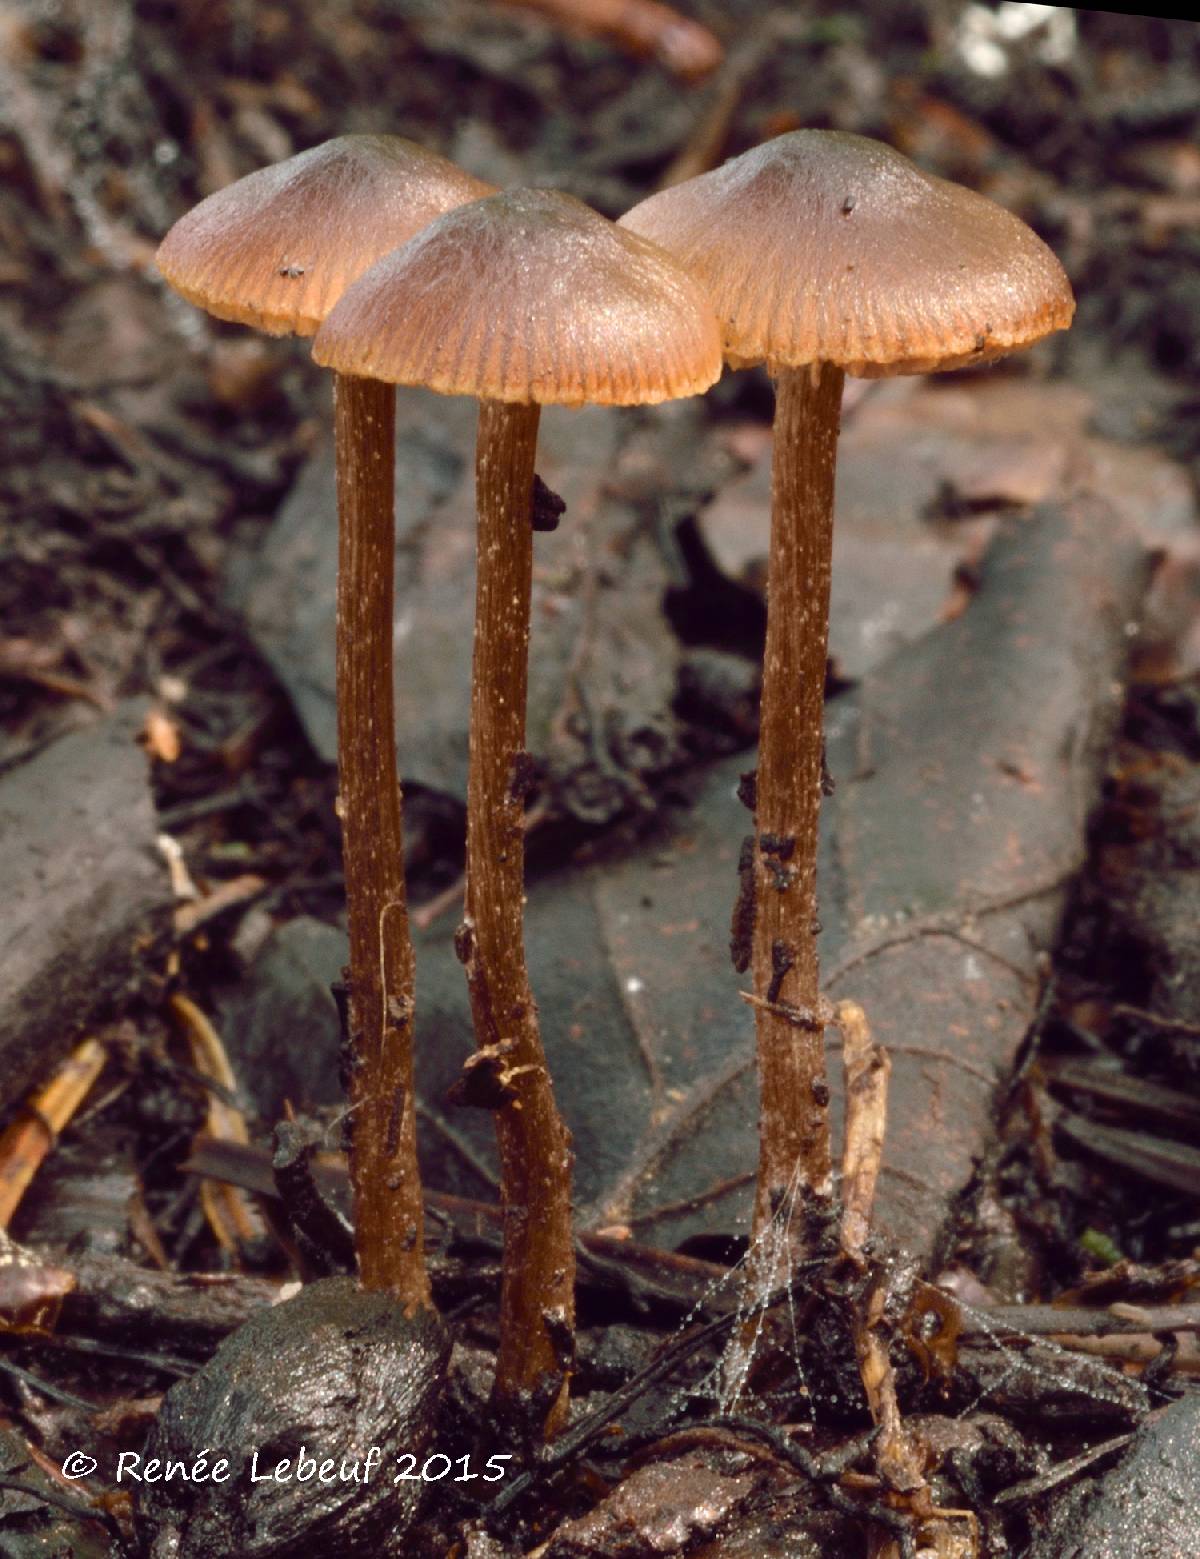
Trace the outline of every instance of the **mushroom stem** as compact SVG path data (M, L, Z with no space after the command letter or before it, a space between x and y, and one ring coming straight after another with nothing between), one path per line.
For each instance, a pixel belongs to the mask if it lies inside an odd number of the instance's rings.
M466 916L457 945L467 973L477 1046L491 1058L500 1092L495 1113L501 1168L504 1237L500 1341L492 1404L498 1415L550 1436L564 1413L574 1322L574 1258L570 1196L572 1157L569 1134L554 1101L526 966L523 935L525 806L530 762L524 749L532 572L531 506L540 406L482 400L480 405L477 448L478 558L468 793Z
M817 364L777 370L767 634L762 687L753 862L755 916L752 955L760 1081L760 1156L754 1214L754 1235L763 1235L774 1216L796 1196L785 1253L790 1264L812 1244L811 1216L820 1212L831 1196L831 1154L817 947L817 844L823 768L822 732L830 586L835 461L844 373L835 365Z
M351 1175L355 1206L355 1241L362 1287L393 1292L407 1310L432 1305L424 1257L422 1197L416 1151L413 1063L414 963L404 882L401 796L396 759L392 671L394 576L394 385L335 374L334 390L339 532L336 651L340 814L342 829L350 948L348 1077Z

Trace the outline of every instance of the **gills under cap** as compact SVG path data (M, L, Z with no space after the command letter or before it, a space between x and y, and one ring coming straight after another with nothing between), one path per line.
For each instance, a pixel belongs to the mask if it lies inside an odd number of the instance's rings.
M549 190L514 190L450 211L378 263L347 291L316 337L314 360L339 372L497 401L551 404L643 404L699 393L716 381L721 369L720 329L702 287L654 245L608 221L571 196Z
M723 327L726 358L738 367L761 361L778 368L827 361L859 376L917 373L985 362L1069 326L1075 308L1070 285L1057 258L1036 234L1013 214L975 192L932 176L882 142L847 133L801 130L772 139L713 171L653 195L620 218L620 224L660 244L706 286Z
M436 217L455 206L492 194L493 188L411 141L389 135L346 135L255 172L206 198L173 226L157 252L158 269L175 290L216 317L256 327L269 334L312 335L348 285L379 258L405 242Z

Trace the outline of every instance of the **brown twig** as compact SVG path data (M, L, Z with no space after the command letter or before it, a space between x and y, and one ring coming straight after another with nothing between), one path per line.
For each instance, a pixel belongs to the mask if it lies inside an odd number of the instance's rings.
M708 75L720 62L725 52L719 40L708 28L658 0L506 0L544 15L560 26L594 36L607 37L635 56L652 55L681 78L692 82Z
M1018 1341L1022 1338L1070 1336L1091 1337L1170 1332L1200 1333L1200 1303L1150 1306L1118 1303L1110 1307L1096 1308L1078 1306L1028 1305L995 1306L980 1309L961 1307L960 1335L966 1336L1003 1337L1005 1341Z
M1126 1003L1117 1003L1112 1006L1111 1011L1113 1016L1129 1018L1147 1024L1164 1032L1176 1033L1190 1037L1200 1037L1200 1024L1160 1014Z
M242 1112L227 1100L235 1095L236 1081L219 1035L203 1011L189 997L176 993L169 998L170 1011L187 1035L196 1069L219 1085L224 1097L210 1090L208 1100L208 1129L213 1137L243 1144L249 1142L249 1134ZM236 1187L204 1179L201 1183L201 1201L213 1234L224 1249L235 1253L240 1243L261 1233L261 1221Z

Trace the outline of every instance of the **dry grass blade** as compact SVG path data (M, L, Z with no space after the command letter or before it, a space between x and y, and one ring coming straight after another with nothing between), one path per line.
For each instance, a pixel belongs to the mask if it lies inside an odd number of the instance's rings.
M200 899L180 904L175 911L174 924L176 935L182 939L227 910L247 903L265 890L267 884L264 878L256 874L247 873L228 880Z
M236 1093L236 1080L219 1035L209 1019L190 998L176 993L168 1000L171 1012L187 1036L196 1069L217 1083L230 1095ZM261 1221L245 1197L236 1187L204 1180L201 1184L201 1198L206 1216L215 1237L225 1250L236 1254L241 1242L261 1234ZM210 1095L208 1107L208 1131L213 1138L244 1144L249 1143L249 1133L241 1112L215 1093Z
M942 1559L973 1559L978 1551L978 1531L973 1514L967 1511L942 1509L934 1504L924 1471L925 1455L919 1439L902 1420L889 1348L890 1326L886 1316L890 1274L886 1266L876 1269L852 1316L855 1351L872 1418L881 1430L874 1444L874 1460L879 1479L913 1519L924 1552ZM846 1109L842 1164L842 1251L860 1267L867 1267L866 1246L885 1139L890 1061L885 1049L874 1041L865 1013L859 1005L849 1000L838 1003L834 1018L842 1034ZM892 1534L877 1529L872 1535L871 1559L896 1559L903 1547Z
M846 1107L842 1167L842 1249L853 1259L860 1260L869 1230L876 1186L880 1172L886 1127L887 1096L891 1065L885 1049L873 1041L863 1008L848 999L838 1004L835 1019L842 1034Z
M106 1058L105 1048L96 1039L88 1038L80 1043L47 1084L31 1097L19 1115L0 1135L0 1228L6 1228L40 1165L80 1106L103 1069Z

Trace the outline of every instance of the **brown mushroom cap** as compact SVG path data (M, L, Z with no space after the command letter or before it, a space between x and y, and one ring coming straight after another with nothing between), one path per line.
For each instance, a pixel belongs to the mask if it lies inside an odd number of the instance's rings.
M721 372L720 333L712 308L699 284L651 243L614 225L569 195L547 190L515 190L448 212L375 266L348 290L315 338L314 360L348 374L505 402L643 404L702 392Z
M620 224L660 244L707 287L723 327L726 356L736 367L762 361L779 368L826 361L862 377L924 372L987 361L1070 325L1075 304L1065 272L1049 248L1018 217L973 191L929 175L884 143L847 133L801 130L772 139L713 171L653 195L620 218Z
M312 335L348 285L372 264L450 208L493 193L493 189L440 156L400 137L348 134L246 176L205 199L172 227L157 252L158 269L175 290L216 317L253 326L269 334Z

